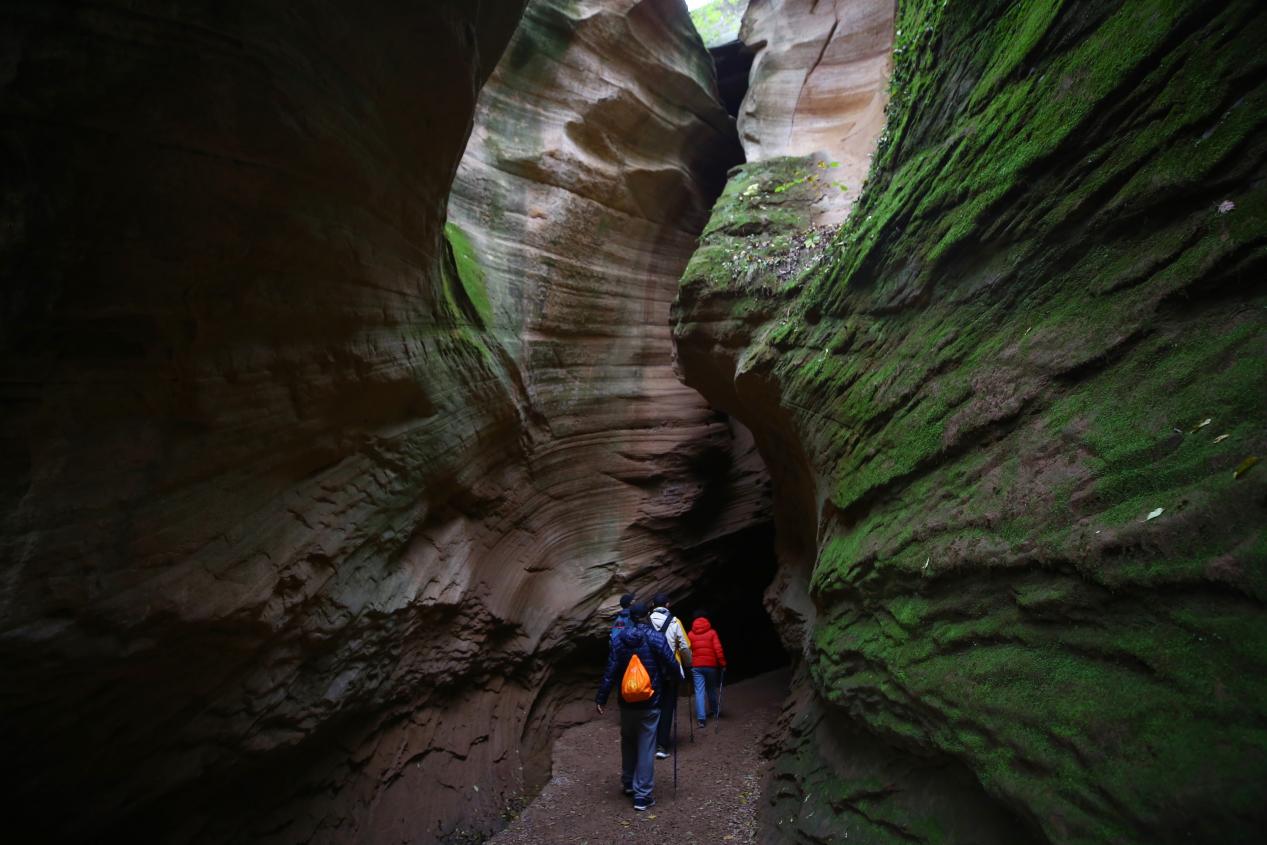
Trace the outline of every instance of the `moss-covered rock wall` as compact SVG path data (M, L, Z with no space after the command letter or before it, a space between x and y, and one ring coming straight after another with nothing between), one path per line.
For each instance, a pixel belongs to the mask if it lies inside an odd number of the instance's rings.
M768 819L772 837L795 841L862 841L1243 842L1255 839L1267 805L1267 641L1267 474L1254 461L1267 450L1267 14L1258 2L1024 2L905 0L900 3L887 127L860 202L839 230L811 231L809 208L831 185L829 165L815 158L762 161L734 174L683 280L674 315L686 380L751 425L774 470L783 572L768 600L802 653L816 699L791 708ZM956 825L966 803L910 800L954 784L999 810L1014 839Z

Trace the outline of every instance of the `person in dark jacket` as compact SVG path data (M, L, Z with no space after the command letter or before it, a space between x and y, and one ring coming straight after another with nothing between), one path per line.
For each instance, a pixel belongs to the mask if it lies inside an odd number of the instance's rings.
M704 610L700 610L693 622L689 636L692 654L692 670L695 692L696 719L700 728L705 727L705 698L707 698L708 711L715 719L718 715L719 701L718 689L719 673L726 668L726 658L717 632L713 630Z
M615 615L610 633L610 643L614 645L618 631L630 626L630 615L629 610L635 598L634 594L630 593L625 593L620 600L620 605L621 609Z
M602 714L613 685L619 685L632 656L636 654L648 673L654 693L647 701L627 702L620 698L622 774L621 779L625 794L633 797L635 810L643 811L654 804L654 783L655 743L660 710L660 692L671 672L677 672L677 663L665 637L649 625L647 604L639 602L630 607L632 625L616 632L595 701L598 712Z

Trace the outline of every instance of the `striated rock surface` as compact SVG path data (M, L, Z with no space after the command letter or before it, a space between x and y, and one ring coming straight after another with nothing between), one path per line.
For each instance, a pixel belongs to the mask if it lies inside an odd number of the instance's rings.
M499 574L497 614L527 620L547 672L535 682L534 716L522 724L524 746L542 749L549 738L541 723L566 721L568 695L587 711L607 640L569 659L570 642L605 629L620 592L666 590L682 596L692 585L746 564L769 519L768 480L750 432L712 409L675 374L669 312L678 282L729 167L742 158L731 121L717 100L711 64L678 0L531 2L504 59L482 94L475 129L454 184L447 231L464 287L476 302L485 341L504 362L520 399L522 477L507 500L500 542L479 565Z
M802 156L818 153L839 168L833 172L832 187L819 202L819 223L835 225L843 220L858 195L867 174L876 139L884 124L894 40L894 0L752 0L745 14L739 38L756 52L750 75L748 91L739 110L738 127L748 162L784 156Z
M766 599L804 655L803 691L787 708L767 817L769 841L814 842L1211 842L1255 840L1264 819L1267 536L1267 475L1253 462L1267 447L1267 85L1267 15L1259 3L1023 3L907 0L901 4L888 123L865 194L834 238L812 229L824 157L773 158L745 166L732 177L682 281L674 329L687 381L750 426L773 472L782 573Z
M521 4L443 1L348 10L318 1L284 9L156 4L8 4L2 16L3 184L0 487L0 728L9 829L62 841L432 842L488 831L532 783L562 704L602 654L601 615L625 586L676 588L717 561L764 505L764 480L750 440L673 379L666 324L670 297L735 145L713 94L709 63L679 3L536 3L492 84L445 239L445 201L471 126L477 93L515 27ZM585 83L575 98L544 86Z

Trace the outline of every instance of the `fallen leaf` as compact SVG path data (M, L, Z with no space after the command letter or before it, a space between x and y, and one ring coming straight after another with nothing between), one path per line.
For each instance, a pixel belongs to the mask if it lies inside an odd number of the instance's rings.
M1149 513L1146 517L1146 521L1154 519L1160 516L1164 512L1164 508L1158 507Z
M1207 418L1202 421L1189 430L1189 433L1193 433L1207 426L1212 422L1212 418Z
M1229 200L1225 200L1218 205L1217 209L1220 214L1225 214L1236 208L1234 201Z
M1222 434L1213 439L1213 443L1219 443L1226 439L1230 437L1230 434Z
M1256 456L1249 456L1240 463L1234 471L1233 478L1238 479L1244 476L1252 467L1258 463L1260 459Z

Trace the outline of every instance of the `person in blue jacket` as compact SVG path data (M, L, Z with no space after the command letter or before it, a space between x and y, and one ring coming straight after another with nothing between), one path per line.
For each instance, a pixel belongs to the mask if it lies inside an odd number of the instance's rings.
M613 685L619 685L633 654L637 655L648 673L654 694L644 702L627 702L620 697L622 780L624 793L633 797L635 810L642 811L654 804L654 772L656 736L660 712L660 693L671 673L679 671L673 652L664 635L650 627L648 616L649 609L645 603L639 601L630 608L631 625L613 632L612 645L595 701L598 713L602 715Z
M618 631L627 627L630 625L630 608L635 598L634 594L630 593L622 594L620 601L621 609L615 614L610 633L610 643L614 645Z

